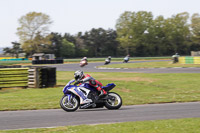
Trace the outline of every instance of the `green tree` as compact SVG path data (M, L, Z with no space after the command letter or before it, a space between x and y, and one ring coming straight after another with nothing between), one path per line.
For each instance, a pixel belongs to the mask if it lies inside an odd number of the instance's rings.
M192 35L192 40L193 42L191 46L191 50L196 51L200 50L200 15L197 13L196 13L192 15L191 20L191 27L192 31L191 29Z
M29 51L36 52L37 52L39 46L35 46L37 45L40 45L40 43L36 43L34 42L36 37L40 36L44 38L49 34L49 27L52 22L49 16L43 13L33 12L31 12L23 16L19 19L19 23L20 25L17 29L17 34L19 37L22 44L22 46L24 50L27 54L33 54ZM34 46L36 49L35 51L30 47Z
M111 29L109 29L104 32L106 32L105 37L105 42L103 42L102 50L101 53L102 51L102 56L118 56L118 52L119 42L115 39L117 38L117 34L115 30Z
M65 39L62 40L61 55L63 57L74 57L75 52L75 48L74 44L70 42Z
M148 30L151 25L153 20L153 16L151 12L141 11L138 12L127 12L123 13L117 21L116 27L118 36L117 40L118 39L122 48L126 49L126 54L137 55L144 55L146 51L146 45L148 45L146 38L147 36L145 32L148 32Z
M117 40L120 42L120 46L126 50L126 54L129 54L130 47L136 44L135 43L135 42L132 41L131 43L132 35L131 31L132 27L132 20L133 22L132 18L134 18L136 14L134 13L136 12L131 13L133 12L129 12L127 11L123 13L117 21L116 27L118 38L117 36Z
M93 57L113 55L115 54L116 55L117 48L118 46L118 42L116 40L116 36L117 36L115 31L110 29L106 30L102 28L99 28L97 29L94 28L87 32L83 35L82 39L84 39L84 42L86 47L88 51L88 56Z
M51 38L50 39L53 51L54 55L55 53L56 58L57 58L61 57L61 53L62 47L61 49L62 45L62 40L63 38L61 34L52 32L51 34Z
M31 12L27 14L26 15L21 17L18 21L19 21L20 27L17 28L17 34L20 38L21 39L19 40L23 42L29 40L33 40L39 32L41 36L44 36L48 35L49 29L50 24L52 24L52 21L51 21L49 16L43 13L39 12L40 13L35 12Z
M76 55L74 56L79 57L83 57L88 55L88 51L87 47L83 38L82 32L79 32L75 37L74 35L75 43L74 41L75 47L75 51Z
M189 14L186 12L182 13L180 13L171 17L171 18L166 19L165 24L164 31L166 36L165 41L166 52L165 55L171 55L177 52L178 52L182 54L188 54L188 45L187 45L189 40L190 34L189 26L188 22Z
M31 55L35 53L54 53L51 44L52 46L51 40L49 40L53 37L52 36L50 33L49 35L44 37L42 36L38 33L33 40L28 40L23 43L22 47L25 52L26 52L27 56Z
M19 57L19 53L22 53L23 51L20 46L21 44L17 42L12 42L13 45L12 48L9 48L7 47L3 49L5 55L6 54L11 54L11 55L16 57L17 59Z
M165 24L165 20L163 16L159 16L154 19L152 23L148 29L148 34L145 36L148 38L146 38L148 45L148 54L153 56L162 55L163 55L163 54L165 50L164 40L165 38L165 33L163 29L164 29Z

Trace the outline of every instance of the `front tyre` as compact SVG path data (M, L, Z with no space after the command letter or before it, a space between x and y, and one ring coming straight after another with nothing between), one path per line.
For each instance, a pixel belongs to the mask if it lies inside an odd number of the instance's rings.
M77 97L73 97L70 95L65 95L61 98L60 103L60 105L62 109L68 112L72 112L77 110L79 106L79 101ZM72 98L69 98L70 97Z
M114 109L119 109L121 107L122 103L122 97L121 99L120 95L116 94L118 93L111 92L109 93L108 94L109 98L105 101L105 106L106 108L111 110Z

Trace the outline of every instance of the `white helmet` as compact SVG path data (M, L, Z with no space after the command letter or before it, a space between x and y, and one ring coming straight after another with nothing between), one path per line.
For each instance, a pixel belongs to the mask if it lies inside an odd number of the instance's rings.
M74 74L75 81L76 80L81 80L84 76L84 74L82 70L77 70Z

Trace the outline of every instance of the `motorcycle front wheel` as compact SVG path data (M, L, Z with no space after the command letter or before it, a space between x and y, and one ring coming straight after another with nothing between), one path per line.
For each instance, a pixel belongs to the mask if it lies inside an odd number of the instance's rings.
M61 98L60 103L60 105L62 109L68 112L72 112L77 110L79 106L80 102L79 104L79 101L77 97L74 97L68 98L72 95L65 95ZM67 100L71 99L70 100L70 101Z
M105 105L106 108L111 110L112 109L119 109L122 105L122 97L121 99L120 95L116 94L118 93L111 92L109 93L108 94L108 95L110 98L106 100Z

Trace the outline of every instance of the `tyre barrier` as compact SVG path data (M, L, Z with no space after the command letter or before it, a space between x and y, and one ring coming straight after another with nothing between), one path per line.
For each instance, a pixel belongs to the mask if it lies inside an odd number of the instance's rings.
M63 64L64 60L63 62L63 59L57 59L55 60L32 60L32 64Z
M54 87L56 84L56 67L48 67L42 66L44 67L33 67L29 68L28 73L29 71L28 82L28 87L31 88L37 88Z

